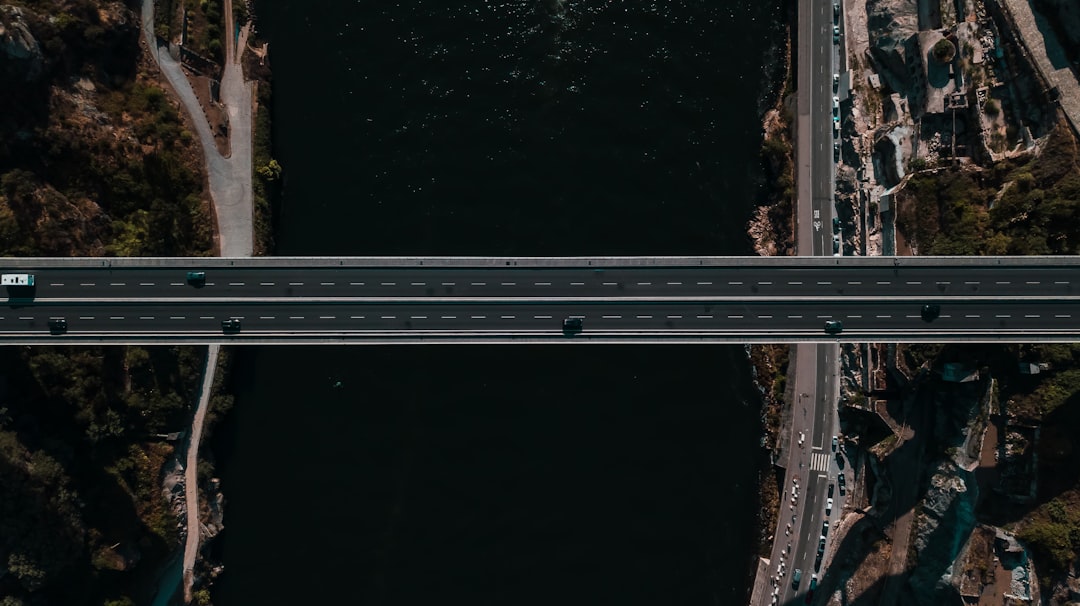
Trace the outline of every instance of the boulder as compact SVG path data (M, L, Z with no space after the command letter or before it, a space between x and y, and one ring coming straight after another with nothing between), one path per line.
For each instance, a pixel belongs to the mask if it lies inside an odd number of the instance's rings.
M43 74L45 60L38 42L31 32L27 22L25 9L9 5L0 5L0 79L6 82L33 82Z

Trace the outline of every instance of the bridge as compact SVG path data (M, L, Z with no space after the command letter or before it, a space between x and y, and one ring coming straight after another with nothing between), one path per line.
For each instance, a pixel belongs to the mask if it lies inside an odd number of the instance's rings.
M9 258L2 261L3 272L34 274L34 287L9 287L7 309L0 309L0 344L208 344L655 343L1049 341L1080 341L1080 257L593 257L266 257L262 258ZM581 319L581 331L563 331L566 318ZM842 331L832 334L823 329L828 321L842 322ZM933 317L925 318L924 305L938 306ZM188 271L204 272L204 279L188 280ZM223 321L237 321L223 330Z

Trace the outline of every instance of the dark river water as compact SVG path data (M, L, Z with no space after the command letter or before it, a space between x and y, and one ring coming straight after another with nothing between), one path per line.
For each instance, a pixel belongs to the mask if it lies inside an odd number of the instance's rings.
M759 400L741 347L618 347L561 345L536 347L460 346L241 349L233 382L238 402L212 440L226 495L226 529L215 548L226 569L213 591L217 606L321 604L737 604L745 601L755 539ZM256 2L259 34L269 41L274 78L275 155L287 171L277 233L278 255L524 255L751 254L744 230L760 186L760 118L774 84L783 34L781 0L693 1L460 0Z

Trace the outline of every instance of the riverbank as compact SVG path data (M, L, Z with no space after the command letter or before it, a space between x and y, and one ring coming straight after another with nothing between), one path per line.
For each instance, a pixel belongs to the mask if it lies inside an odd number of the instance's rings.
M754 250L760 256L789 256L794 254L795 243L793 127L794 111L792 56L792 30L789 25L782 59L784 76L772 107L765 113L762 126L763 138L759 154L765 174L765 180L759 196L759 204L747 226ZM759 465L758 501L760 514L758 521L758 548L754 556L753 569L757 568L757 558L769 555L772 545L772 532L776 528L780 504L780 488L775 464L778 455L782 414L785 407L790 347L786 345L748 345L747 352L762 401L760 420L762 455Z

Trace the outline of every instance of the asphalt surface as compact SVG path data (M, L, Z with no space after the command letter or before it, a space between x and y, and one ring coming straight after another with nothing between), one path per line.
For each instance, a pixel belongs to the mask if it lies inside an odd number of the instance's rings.
M67 335L128 333L153 335L221 333L221 320L237 318L243 322L240 335L251 334L402 332L447 332L461 334L561 334L564 318L583 318L583 334L600 335L611 333L726 335L746 337L764 335L776 338L818 336L825 338L824 323L828 320L841 320L846 338L875 338L903 334L955 340L974 335L1000 332L1020 336L1053 334L1080 337L1080 314L1074 301L1028 301L1013 306L1011 301L956 302L945 307L937 320L928 323L920 317L920 307L913 302L869 301L730 303L692 302L580 302L560 300L543 303L485 302L447 302L417 303L299 300L289 303L249 301L223 302L64 302L9 305L0 311L0 339L46 331L49 318L67 321Z
M32 295L38 299L147 299L180 297L196 299L294 297L506 297L588 297L614 299L633 297L737 297L749 299L807 297L833 297L922 298L928 302L969 297L1057 297L1080 296L1080 269L1067 267L958 267L829 267L783 268L743 267L574 269L560 268L437 269L433 268L217 268L206 270L206 284L198 289L187 284L184 269L48 268L26 272L35 274L36 283Z
M837 520L841 506L837 491L831 517L824 513L827 486L834 480L836 461L825 456L831 449L831 438L839 424L835 405L839 393L837 356L840 348L834 343L826 344L794 344L793 355L795 401L791 405L791 433L783 467L787 470L766 584L754 593L758 604L803 604L813 577L824 577L827 555L814 567L823 520L827 517ZM841 20L834 16L833 3L826 0L799 0L796 150L797 172L797 249L800 256L825 256L844 253L840 236L833 229L835 180L834 143L839 141L834 123L833 98L836 94L832 74L838 73L839 47L833 42L832 27ZM983 282L1003 287L1011 286L1012 277L1003 278L993 271L971 277L968 272L921 276L879 267L865 273L829 272L812 280L788 276L783 283L784 290L791 288L827 289L831 295L891 298L906 296L923 298L929 303L943 296L986 293ZM865 318L841 318L848 334ZM803 575L797 585L792 583L795 569Z

